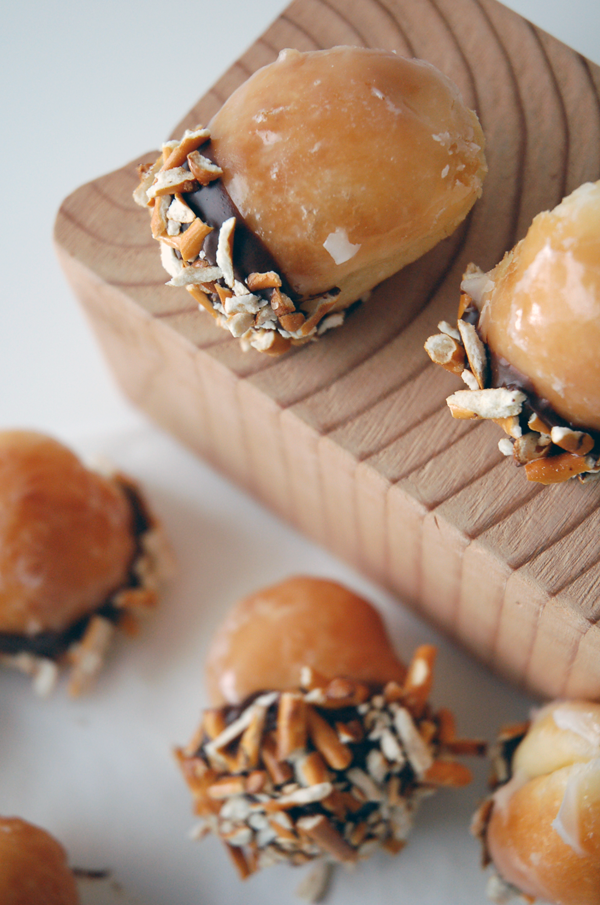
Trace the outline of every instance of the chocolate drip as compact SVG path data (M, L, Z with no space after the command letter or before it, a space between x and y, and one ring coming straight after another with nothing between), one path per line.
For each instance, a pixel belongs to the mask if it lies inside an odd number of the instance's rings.
M214 228L204 242L203 249L209 262L215 265L218 240L218 232L223 223L232 217L236 218L233 246L233 255L234 275L240 282L244 282L250 273L276 272L281 277L283 290L294 302L301 297L291 289L276 261L262 241L246 224L243 217L231 198L221 179L217 179L205 186L200 186L196 191L183 194L184 201L201 220ZM202 154L213 161L209 149L203 147ZM189 169L187 162L184 166Z

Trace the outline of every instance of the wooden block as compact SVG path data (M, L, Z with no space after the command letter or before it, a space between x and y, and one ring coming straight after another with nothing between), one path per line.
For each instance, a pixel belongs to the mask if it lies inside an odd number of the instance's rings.
M454 317L461 275L470 260L488 270L523 235L536 212L550 208L583 181L600 179L600 69L493 0L396 0L347 4L342 0L295 0L268 30L189 112L175 132L207 120L246 77L288 45L305 50L347 43L386 48L428 59L451 77L478 112L486 135L489 170L483 196L458 232L377 289L369 301L349 315L345 327L279 359L244 352L182 291L168 289L146 213L129 200L137 181L134 162L77 190L63 203L56 222L56 243L60 261L126 394L153 418L286 520L387 587L504 675L539 695L583 693L600 697L600 554L597 543L600 482L544 488L532 484L498 452L499 429L491 424L451 419L444 398L462 385L459 378L432 367L421 347L440 320Z

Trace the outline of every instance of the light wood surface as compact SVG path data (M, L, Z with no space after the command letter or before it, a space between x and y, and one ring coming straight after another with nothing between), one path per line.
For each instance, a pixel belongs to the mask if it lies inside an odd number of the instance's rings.
M293 525L395 592L500 673L540 695L600 695L600 553L598 541L600 482L543 487L533 484L498 452L499 429L493 424L453 421L444 400L462 382L430 364L421 346L440 319L454 316L461 273L470 260L487 270L523 235L536 212L550 207L584 181L600 178L600 69L492 0L296 0L183 120L176 130L207 121L233 89L287 45L306 50L346 43L388 48L432 61L458 84L467 103L477 109L486 135L489 170L483 196L462 228L430 253L376 290L368 303L354 312L342 329L276 360L241 348L197 309L185 291L168 288L146 213L131 202L136 161L75 191L62 205L55 225L59 259L126 394L153 418ZM298 572L310 572L310 563L298 563ZM138 160L152 160L152 150Z

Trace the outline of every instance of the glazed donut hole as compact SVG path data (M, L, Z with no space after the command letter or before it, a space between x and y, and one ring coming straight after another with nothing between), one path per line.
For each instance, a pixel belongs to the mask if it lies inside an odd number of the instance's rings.
M55 439L35 431L0 430L0 662L33 676L35 690L44 695L52 691L61 666L70 669L69 692L77 695L89 689L101 668L117 627L133 633L141 617L156 604L161 585L173 570L172 554L161 527L150 510L139 487L129 478L118 473L102 474L87 467L71 450Z
M477 740L457 739L453 714L445 708L436 711L429 702L436 651L432 645L418 646L406 668L389 641L382 619L371 603L336 582L298 575L257 592L235 604L212 639L207 664L207 681L213 706L206 709L188 746L176 750L177 761L191 792L198 821L195 834L199 838L212 833L222 840L241 878L280 860L295 866L316 860L326 877L334 864L353 865L379 848L395 855L403 849L421 801L441 786L458 788L471 782L471 771L456 759L457 754L481 755L486 747Z
M80 900L74 875L68 865L66 852L60 843L45 830L17 817L0 817L0 901L5 905L79 905Z
M491 861L497 873L490 882L491 900L500 902L520 893L556 905L598 905L600 901L600 704L578 701L567 702L559 701L543 707L529 725L506 731L497 745L496 789L475 818L475 832L482 838L486 858Z

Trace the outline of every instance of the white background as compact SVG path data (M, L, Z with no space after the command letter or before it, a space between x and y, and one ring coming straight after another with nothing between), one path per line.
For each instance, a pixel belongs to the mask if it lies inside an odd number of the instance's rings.
M16 813L47 826L62 839L77 866L110 869L120 887L86 884L85 901L182 905L290 902L298 876L285 868L270 870L242 887L214 841L195 846L185 837L191 822L188 798L171 759L170 746L188 740L203 702L202 653L225 605L245 593L297 570L336 577L371 596L389 617L391 630L404 658L418 642L435 638L441 645L436 701L456 707L462 732L491 736L499 722L524 718L530 702L486 673L366 581L288 529L147 422L120 395L54 259L51 235L58 204L75 188L157 146L209 86L257 38L284 7L280 0L198 0L176 5L162 0L17 0L3 9L0 45L2 191L0 322L0 427L32 427L52 433L87 453L104 452L143 481L173 540L181 568L162 607L136 642L120 645L96 692L84 701L68 702L60 692L48 702L36 701L21 676L0 675L0 813ZM486 769L480 766L475 785L464 793L444 793L427 805L407 851L397 860L381 856L338 882L330 902L450 905L484 903L484 879L479 869L477 848L466 832L469 815L484 789ZM600 4L595 0L513 0L509 5L600 64Z

